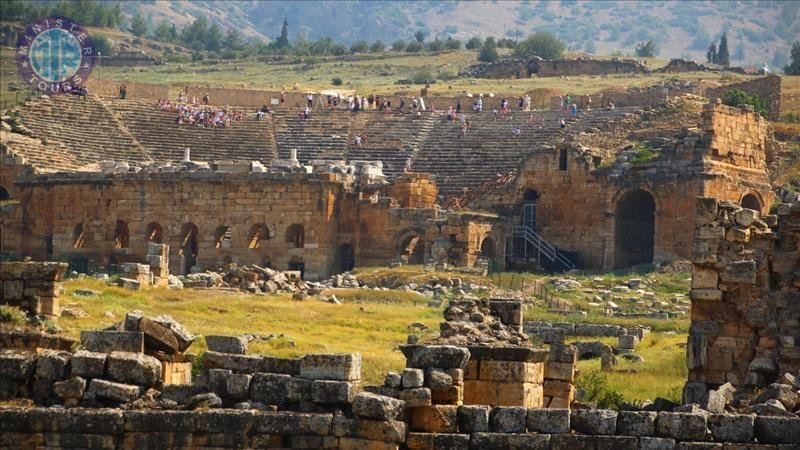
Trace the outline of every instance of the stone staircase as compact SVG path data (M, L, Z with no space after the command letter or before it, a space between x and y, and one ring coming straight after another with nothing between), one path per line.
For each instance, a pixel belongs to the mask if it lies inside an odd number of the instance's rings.
M273 114L274 130L278 157L282 159L289 159L291 149L297 149L297 158L302 164L315 159L345 159L350 140L349 131L353 113L341 111L313 110L310 119L300 119L295 111L278 111Z
M51 97L42 97L19 106L15 111L17 116L15 126L42 140L47 148L54 144L63 146L64 152L54 152L45 165L73 167L96 163L102 160L114 160L132 163L144 163L152 160L149 151L124 127L110 110L96 96L90 96L85 100L69 95L60 95ZM37 149L31 146L30 153L22 155L32 160L40 159L45 155L35 155Z
M174 121L178 113L159 110L155 101L147 100L104 98L104 103L117 114L120 120L143 146L149 150L155 160L162 162L173 162L182 160L187 147L191 148L191 159L201 161L226 160L257 160L269 165L276 156L276 148L272 120L266 115L261 121L255 120L255 111L245 111L241 120L233 122L230 127L206 128L187 124L179 125Z

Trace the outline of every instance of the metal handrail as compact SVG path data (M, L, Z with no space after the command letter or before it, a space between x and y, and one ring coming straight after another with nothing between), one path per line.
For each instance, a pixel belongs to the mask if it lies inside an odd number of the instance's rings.
M545 240L542 236L537 233L530 227L522 225L524 226L514 226L513 231L514 237L521 237L535 248L550 261L560 263L566 270L570 270L575 267L572 262L558 251L557 248Z

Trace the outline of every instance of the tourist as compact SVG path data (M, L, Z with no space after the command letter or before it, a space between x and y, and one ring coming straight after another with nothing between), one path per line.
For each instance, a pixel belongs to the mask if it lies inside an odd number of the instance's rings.
M361 110L364 111L367 109L367 100L366 98L362 96L361 101Z
M405 100L402 96L400 99L399 107L398 105L398 111L402 111L402 109L405 105Z
M404 172L406 173L411 172L412 163L412 159L411 158L407 158L404 165Z
M613 102L609 102L609 108L610 110L614 110L615 108L615 106Z
M572 100L571 101L571 97L568 93L565 98L565 103L568 109L570 107Z
M521 134L521 130L518 126L514 126L513 128L512 126L512 135L515 137L519 136Z
M559 108L559 110L563 111L565 110L565 106L564 99L562 96L558 96Z
M306 97L307 102L307 106L309 109L313 107L313 95L312 93L308 93Z
M591 106L592 100L591 95L587 94L586 97L586 101L587 105L586 107L587 111L589 111L591 110Z
M528 126L533 126L534 124L534 117L531 113L531 115L529 115L526 122Z
M457 114L460 114L462 109L462 104L460 99L458 99L457 102L455 110Z
M362 139L360 135L356 135L354 138L354 147L357 148L361 148Z
M416 97L412 99L412 111L416 111L418 107L418 101Z
M309 119L310 117L310 106L307 104L304 109L303 114L303 118L305 119Z
M573 117L577 117L577 104L575 103L574 102L571 106L571 116Z
M179 100L178 98L179 103L185 103L186 98L185 95L184 91L180 91L179 94Z
M124 83L120 86L119 91L120 99L124 99L123 100L127 98L127 88L125 84Z
M518 102L518 106L520 111L523 111L524 105L524 99L523 97L519 97Z
M465 119L462 126L462 135L465 136L471 127L471 124L469 120L467 119Z
M483 102L482 97L479 97L477 101L477 108L476 112L479 113L481 113L483 108Z
M564 118L562 117L560 120L560 127L562 130L566 128L566 123Z
M498 116L498 111L496 107L493 107L492 111L493 117L493 121L497 121L496 120Z
M203 102L206 106L207 105L210 103L210 98L209 93L206 93L203 98Z
M280 94L279 101L280 107L283 107L285 103L286 99L285 92L283 91L282 90Z
M530 111L531 105L531 97L526 93L524 97L523 98L523 110L526 111Z

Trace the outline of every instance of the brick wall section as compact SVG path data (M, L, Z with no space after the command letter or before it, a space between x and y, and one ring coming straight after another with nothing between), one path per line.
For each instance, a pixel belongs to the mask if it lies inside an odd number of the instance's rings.
M796 231L800 228L800 206L780 205L778 216L768 215L762 217L756 212L710 198L702 198L697 201L696 230L692 253L693 271L691 296L692 302L691 325L687 348L688 381L685 392L689 401L699 400L706 391L729 381L734 387L763 386L772 382L784 371L797 372L800 368L800 356L794 343L800 340L800 326L796 323L800 313L800 304L795 301L800 287L797 252L800 247Z
M62 290L61 282L67 269L67 264L52 262L15 262L5 261L0 266L0 304L18 307L24 310L30 314L39 315L60 316L60 311L58 298Z
M435 182L429 174L415 173L408 173L397 178L393 183L391 192L391 196L397 200L401 207L408 208L431 208L435 205L437 197L437 191Z
M704 106L702 125L705 136L704 142L711 151L709 157L715 160L727 162L740 167L763 170L765 167L767 131L767 120L754 113L751 107L740 108L726 106L715 101Z

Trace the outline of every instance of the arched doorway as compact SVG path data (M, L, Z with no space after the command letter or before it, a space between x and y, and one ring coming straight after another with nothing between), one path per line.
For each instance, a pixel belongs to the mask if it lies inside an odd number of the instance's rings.
M116 225L114 239L114 247L118 249L128 248L130 239L129 236L129 228L127 222L121 220L117 220Z
M423 264L425 260L425 243L421 234L411 233L401 239L399 249L400 258L406 260L408 264Z
M0 201L5 201L10 200L10 195L7 189L2 186L0 186Z
M304 248L304 226L301 224L292 224L287 228L286 233L285 239L287 243L291 243L296 248Z
M196 225L192 223L187 223L182 228L180 237L181 241L179 253L181 257L181 267L183 275L190 273L192 267L196 265L199 247L198 240L199 231Z
M269 239L269 231L266 225L263 223L252 225L250 232L248 246L249 249L257 249L261 248L263 243Z
M755 210L760 212L762 207L761 202L757 196L751 193L748 193L742 197L740 204L744 208Z
M536 208L538 200L540 197L537 191L527 188L523 196L522 223L525 226L530 228L534 231L536 230L537 214Z
M163 233L162 228L157 222L152 222L147 225L145 232L145 238L146 242L150 243L154 243L161 244L163 241Z
M627 193L617 202L615 217L615 264L617 268L652 262L654 253L655 219L655 202L651 194L643 190L635 190Z
M79 223L73 228L72 237L72 246L77 249L83 247L85 242L84 228L83 223Z
M339 248L339 258L338 258L340 266L339 269L340 272L344 272L352 270L355 266L355 254L354 247L348 243L344 243Z
M494 240L490 237L486 237L481 244L480 249L481 258L492 260L496 257L496 249Z

